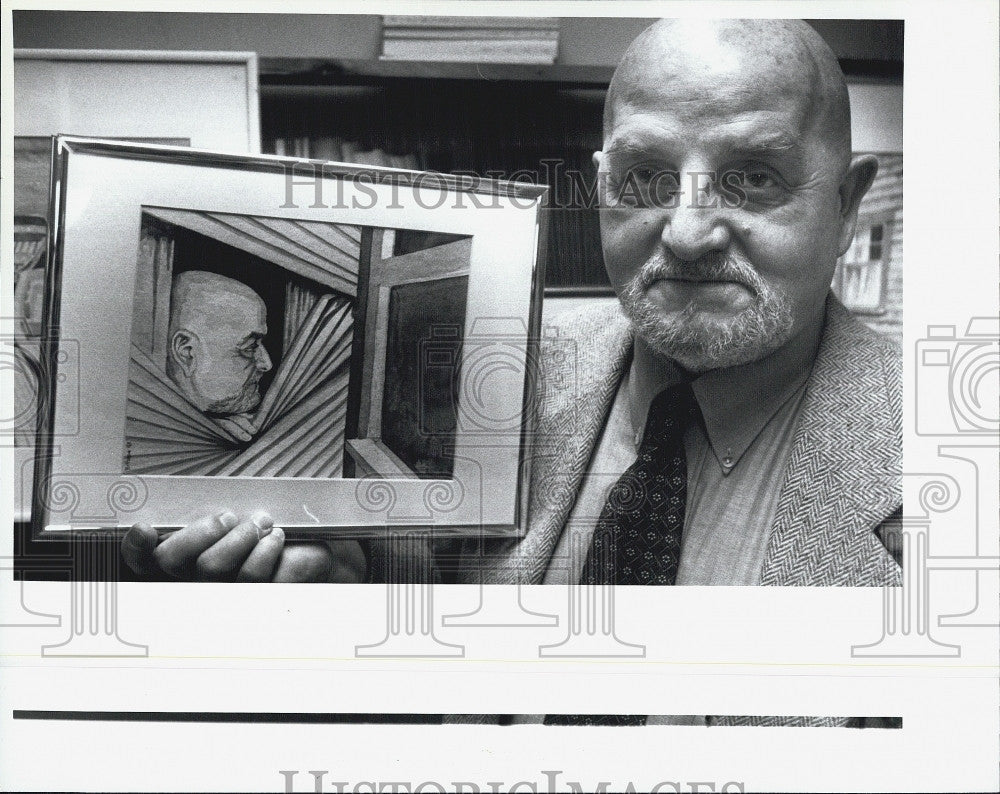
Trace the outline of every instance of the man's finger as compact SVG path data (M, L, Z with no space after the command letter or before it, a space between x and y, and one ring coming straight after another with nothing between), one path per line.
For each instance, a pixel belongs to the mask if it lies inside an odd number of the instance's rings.
M266 513L258 512L253 515L250 520L240 523L197 557L196 568L197 579L204 581L217 581L233 579L258 542L271 532L273 521Z
M324 543L295 543L286 544L273 577L274 582L327 582L332 566L332 555L328 546Z
M155 552L158 544L158 535L155 529L148 524L140 523L132 526L128 531L123 539L121 547L121 554L128 567L138 574L145 575L159 573Z
M218 515L201 519L174 533L160 543L156 550L156 559L161 569L169 575L177 577L186 577L193 576L195 572L195 564L200 554L217 542L238 523L236 516L228 511Z
M284 546L284 533L280 527L273 527L270 532L259 541L250 553L236 577L236 582L270 582Z

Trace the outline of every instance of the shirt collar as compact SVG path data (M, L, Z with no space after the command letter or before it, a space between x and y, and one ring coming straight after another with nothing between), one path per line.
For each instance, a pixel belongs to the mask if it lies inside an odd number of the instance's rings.
M641 442L650 404L662 390L689 379L703 419L707 437L720 468L728 474L775 414L803 385L809 375L819 344L821 325L795 336L780 349L757 361L738 366L714 370L692 377L671 361L655 354L641 338L635 337L632 361L627 384L630 415L637 445Z

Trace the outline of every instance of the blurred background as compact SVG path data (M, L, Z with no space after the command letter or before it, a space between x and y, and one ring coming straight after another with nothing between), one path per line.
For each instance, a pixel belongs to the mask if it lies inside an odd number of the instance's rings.
M386 17L371 15L135 13L121 12L14 11L13 39L15 48L112 51L186 51L207 56L238 52L256 54L256 91L259 138L248 142L242 129L228 148L446 172L471 172L546 183L553 190L547 247L546 316L583 299L600 299L611 295L603 269L596 211L572 201L573 189L594 179L591 153L601 145L601 113L605 91L614 67L628 43L653 19L637 18ZM870 326L901 341L902 289L902 116L903 24L892 20L810 20L838 56L852 94L854 149L879 155L880 173L863 206L855 243L839 264L832 288ZM161 80L176 91L188 85L192 118L205 106L206 81L163 68ZM159 137L187 138L198 147L197 135L174 124ZM161 97L150 90L136 99L155 115ZM79 101L66 93L50 97L53 103ZM101 94L101 80L95 80L88 90ZM58 132L103 134L62 127ZM37 222L23 224L26 240ZM123 119L120 136L130 134ZM113 111L104 120L114 127Z

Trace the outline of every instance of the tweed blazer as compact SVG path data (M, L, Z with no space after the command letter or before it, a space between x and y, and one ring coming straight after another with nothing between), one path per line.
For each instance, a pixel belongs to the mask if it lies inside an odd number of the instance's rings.
M761 585L870 586L901 584L901 569L881 540L884 529L899 518L902 501L902 367L899 349L851 317L832 294L827 301L824 331L807 387L770 533L761 576ZM555 326L545 329L541 343L527 531L522 538L466 542L458 581L491 584L541 584L564 524L571 511L620 382L631 358L632 338L629 325L617 304L589 307L561 318ZM435 579L428 545L415 541L372 544L373 580Z

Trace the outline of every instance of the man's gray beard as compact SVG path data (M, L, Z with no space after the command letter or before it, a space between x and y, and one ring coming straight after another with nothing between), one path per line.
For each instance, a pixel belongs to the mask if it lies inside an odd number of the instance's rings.
M261 396L259 392L259 377L246 385L239 395L210 403L206 409L206 413L221 415L229 415L252 412L261 403Z
M692 264L672 264L659 254L645 264L642 269L624 288L619 299L637 334L657 353L676 362L689 371L700 372L748 363L759 359L785 344L791 336L793 317L790 304L785 296L768 285L746 261L732 257L718 257ZM705 279L728 280L743 284L753 295L752 304L728 321L703 320L696 306L691 302L678 313L666 314L649 300L645 293L647 288L658 279L681 273Z

